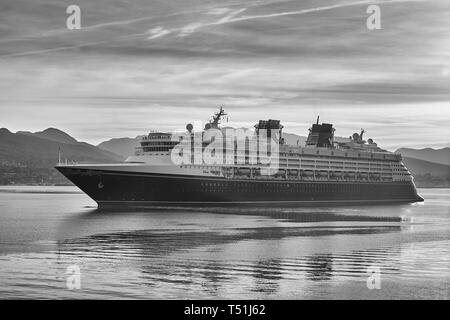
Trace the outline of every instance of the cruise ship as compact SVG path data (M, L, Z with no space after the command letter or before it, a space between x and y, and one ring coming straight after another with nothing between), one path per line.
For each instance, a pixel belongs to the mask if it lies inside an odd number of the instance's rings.
M283 137L282 126L279 120L259 120L253 130L241 130L239 135L234 129L220 127L220 123L227 114L221 109L197 132L190 123L186 127L186 131L179 133L152 132L142 138L134 153L122 163L110 164L58 164L55 168L77 186L98 204L99 208L118 207L141 207L216 206L266 206L289 207L305 206L397 203L424 201L418 194L411 174L402 162L402 156L382 149L371 139L363 140L364 129L346 139L335 138L333 124L319 123L319 117L310 130L305 144L288 145ZM208 151L209 157L203 155Z

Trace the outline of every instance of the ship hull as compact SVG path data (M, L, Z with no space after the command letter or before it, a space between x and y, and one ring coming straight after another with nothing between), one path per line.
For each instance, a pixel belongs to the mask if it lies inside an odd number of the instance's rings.
M164 174L84 169L76 169L69 167L56 167L59 171L89 196L98 203L99 208L118 207L189 206L269 206L286 207L332 205L379 204L401 202L415 202L423 200L418 194L412 181L387 182L370 182L326 181L271 179L228 179L221 177L189 176Z

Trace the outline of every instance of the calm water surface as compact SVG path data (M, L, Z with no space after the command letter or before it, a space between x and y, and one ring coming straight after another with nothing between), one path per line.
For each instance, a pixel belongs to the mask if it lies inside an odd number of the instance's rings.
M104 298L195 299L199 298L250 299L449 299L450 292L450 189L422 189L418 191L427 201L417 204L357 207L284 209L158 209L136 212L105 212L96 210L96 203L73 187L0 187L0 298ZM67 290L67 266L78 265L81 271L81 289ZM368 268L380 269L380 289L369 290L366 283L369 275Z

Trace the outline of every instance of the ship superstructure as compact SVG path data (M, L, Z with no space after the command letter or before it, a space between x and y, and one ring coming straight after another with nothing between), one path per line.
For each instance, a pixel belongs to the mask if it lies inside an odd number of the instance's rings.
M346 139L335 139L333 124L319 123L319 118L312 126L304 146L286 144L283 135L280 120L260 120L252 130L243 130L237 135L234 129L220 127L220 120L227 114L221 108L203 129L195 132L189 123L182 134L152 132L143 138L135 153L122 164L88 164L58 165L56 168L98 203L100 207L113 206L194 206L251 205L298 206L302 205L403 202L423 201L417 193L412 176L402 162L402 156L382 149L371 139L363 140L364 129ZM221 161L206 161L197 157L208 151L214 141L216 145L212 154ZM174 160L174 153L186 161L180 163ZM272 161L276 157L276 166ZM219 134L222 140L217 140ZM200 139L200 143L193 142Z

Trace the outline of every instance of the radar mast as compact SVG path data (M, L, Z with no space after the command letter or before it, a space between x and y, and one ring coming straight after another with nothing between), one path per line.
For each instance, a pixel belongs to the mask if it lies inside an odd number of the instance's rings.
M208 129L213 128L217 129L219 125L222 118L223 117L227 115L227 114L223 108L224 107L220 107L219 111L214 114L212 121L205 125L205 129Z

